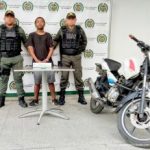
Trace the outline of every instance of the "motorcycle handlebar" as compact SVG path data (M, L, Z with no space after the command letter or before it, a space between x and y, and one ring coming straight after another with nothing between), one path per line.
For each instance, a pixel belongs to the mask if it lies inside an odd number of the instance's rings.
M142 51L150 51L150 46L146 44L142 41L138 40L135 36L131 35L129 35L130 38L136 42L138 47L140 47Z
M128 36L133 40L138 43L139 42L140 42L135 36L131 35Z

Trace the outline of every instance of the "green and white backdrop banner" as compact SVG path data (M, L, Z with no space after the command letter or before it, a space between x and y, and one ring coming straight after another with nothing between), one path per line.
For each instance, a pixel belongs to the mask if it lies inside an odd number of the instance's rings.
M96 78L97 74L95 71L95 62L100 63L102 59L108 56L109 41L110 25L111 8L111 4L110 0L32 0L28 1L24 0L0 0L0 22L2 25L5 11L8 10L12 10L16 13L17 23L25 30L27 37L30 32L35 31L34 21L36 17L40 16L44 17L46 21L46 25L45 30L55 36L61 25L63 25L65 17L68 12L75 12L77 16L77 23L84 29L86 34L88 38L88 44L86 49L82 56L83 76L83 80L89 77ZM34 81L32 73L26 73L23 78L25 91L28 93L33 92ZM22 56L24 57L24 66L32 66L32 60L27 51L23 48ZM11 75L8 88L8 93L16 93L15 84L12 75ZM74 74L70 73L70 77L68 85L67 91L74 91L75 89L73 75ZM57 65L60 58L58 47L55 51L53 56L54 64ZM56 83L55 81L56 90L59 91L60 73L56 73Z

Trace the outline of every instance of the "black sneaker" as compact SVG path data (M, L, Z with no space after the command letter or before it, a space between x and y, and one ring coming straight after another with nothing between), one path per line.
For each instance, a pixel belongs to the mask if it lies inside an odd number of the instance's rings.
M55 105L59 105L59 103L57 99L53 99L55 100L52 100L52 104Z
M31 106L38 106L38 104L39 104L37 100L33 100L28 104Z

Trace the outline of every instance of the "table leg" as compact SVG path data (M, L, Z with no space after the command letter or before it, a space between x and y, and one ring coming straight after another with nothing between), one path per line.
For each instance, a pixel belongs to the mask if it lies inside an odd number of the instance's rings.
M69 117L68 117L63 114L61 114L63 113L58 111L60 110L56 110L52 109L54 110L49 110L45 112L47 114L61 118L67 120L69 120Z
M42 111L38 120L37 125L40 125L40 121L42 117L45 113L47 111Z
M47 73L43 71L42 74L42 110L44 111L48 109L48 105L47 107L48 104L47 99Z
M41 118L45 115L44 114L52 115L58 117L62 118L63 119L69 120L69 117L66 116L61 113L63 113L63 109L62 111L61 109L57 107L49 109L48 108L48 104L47 89L47 74L44 70L42 73L42 110L37 110L26 113L25 114L20 116L20 118L22 118L32 114L33 116L33 114L37 114L38 111L41 111L40 114L39 118L37 122L37 125L40 125Z
M30 114L30 116L33 115L38 114L36 113L42 110L40 109L36 109L36 110L28 112L19 116L19 118L24 118L29 116Z
M47 104L48 106L47 98L47 76L46 72L43 71L42 74L42 111L39 118L37 122L37 125L40 125L40 121L42 117L48 109L48 108Z

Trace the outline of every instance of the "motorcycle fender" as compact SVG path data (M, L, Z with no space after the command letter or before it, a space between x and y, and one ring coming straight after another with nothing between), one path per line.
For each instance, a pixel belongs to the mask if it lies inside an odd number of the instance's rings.
M142 91L137 91L133 92L124 97L120 102L115 111L117 113L121 110L124 105L130 101L131 101L136 98L141 97L142 93Z

